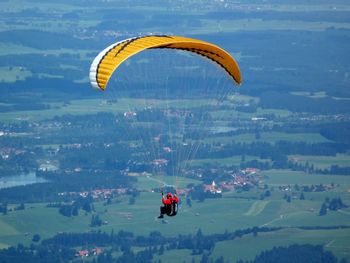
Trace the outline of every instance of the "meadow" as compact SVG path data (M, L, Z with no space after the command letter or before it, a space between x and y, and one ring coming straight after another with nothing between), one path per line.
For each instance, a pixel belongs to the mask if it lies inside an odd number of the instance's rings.
M193 100L179 99L166 100L148 99L119 98L114 94L105 95L101 93L103 91L96 90L96 95L100 94L101 96L97 98L74 100L69 101L69 103L61 102L53 102L49 103L50 109L37 110L17 111L3 112L0 117L0 121L7 122L24 119L34 121L38 121L52 118L56 116L61 116L69 114L72 115L82 115L95 114L100 112L121 113L128 111L142 110L148 108L160 108L181 107L183 110L206 105L211 102L204 99L199 99L194 102ZM36 95L28 93L27 96ZM64 102L64 97L62 99Z
M205 19L201 21L203 22L204 27L190 31L191 34L215 33L222 32L235 32L243 30L248 31L265 31L266 29L273 30L300 30L321 31L331 27L338 28L350 28L348 23L338 23L322 22L324 23L316 22L311 22L299 21L287 20L283 21L279 20L269 20L265 21L262 19L244 19L224 20L222 19L219 21Z
M231 143L229 142L243 143L264 142L274 144L279 141L298 142L303 142L312 144L313 143L319 143L330 142L330 141L318 133L298 133L276 132L263 132L259 134L259 138L256 137L256 134L252 133L246 133L237 135L229 136L219 136L211 138L205 138L203 141L207 143Z
M197 159L191 160L187 163L191 166L196 167L202 167L207 165L212 166L222 167L223 166L237 166L237 167L241 164L242 160L242 156L235 156L226 158L210 159ZM262 162L269 162L270 164L271 160L269 159L262 159L257 156L252 156L248 155L244 157L246 162L252 161L253 160L257 160L257 159Z
M337 165L341 167L349 166L350 164L350 155L348 154L338 154L334 156L327 156L299 155L295 155L289 156L290 159L299 163L305 164L308 163L311 165L314 165L315 168L322 169L328 169L333 165Z
M345 176L334 176L310 175L298 172L279 170L263 171L264 178L262 182L267 184L271 190L271 196L262 200L258 200L263 191L258 189L240 193L224 193L223 197L218 199L207 199L203 202L192 201L192 207L188 207L183 200L178 216L171 218L166 218L166 225L156 218L159 212L160 194L148 191L153 187L159 187L159 182L166 182L173 183L173 177L162 177L152 180L146 177L139 178L138 187L144 190L133 205L129 205L129 197L123 196L114 198L111 204L101 201L94 204L95 211L106 224L95 228L89 227L91 215L80 210L79 215L75 217L65 217L59 214L57 208L47 208L45 204L26 204L26 209L22 211L11 211L6 215L0 215L0 245L5 247L19 243L30 245L33 234L39 234L43 240L61 232L85 232L101 230L108 233L121 230L133 232L138 235L147 235L152 231L159 231L165 236L176 236L182 234L195 234L200 228L204 234L222 233L256 226L283 227L282 230L266 233L260 233L256 236L246 235L239 239L230 240L217 243L212 253L214 259L222 255L229 260L244 259L251 259L258 253L274 246L298 243L324 244L327 250L334 252L336 256L350 258L348 247L350 229L334 229L302 230L297 227L334 227L348 225L350 217L350 208L343 209L338 211L329 211L326 216L319 216L318 212L325 198L341 197L344 203L350 204L350 195L347 191L350 187L350 179ZM278 186L292 185L299 184L303 179L303 185L335 183L335 188L327 192L315 193L305 193L305 200L299 200L298 196L292 199L290 203L283 199L283 195L292 193L278 191ZM184 186L190 183L198 183L198 181L180 178L178 186ZM188 258L190 251L183 250L179 255ZM165 253L161 258L171 255L171 251Z

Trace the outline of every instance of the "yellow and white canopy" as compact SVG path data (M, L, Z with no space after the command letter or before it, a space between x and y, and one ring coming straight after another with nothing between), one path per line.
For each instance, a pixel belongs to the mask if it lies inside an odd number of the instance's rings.
M231 55L223 49L213 44L203 41L195 39L178 36L156 35L151 35L147 36L144 36L126 39L118 42L109 46L99 53L93 61L90 68L90 81L92 86L99 89L104 90L113 72L128 58L146 49L163 48L178 49L196 53L219 64L234 80L238 84L240 84L242 80L240 70L237 63Z

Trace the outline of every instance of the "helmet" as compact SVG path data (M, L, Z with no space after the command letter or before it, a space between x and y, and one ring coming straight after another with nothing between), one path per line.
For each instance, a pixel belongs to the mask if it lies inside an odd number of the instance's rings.
M172 196L171 192L170 194L169 192L166 196L167 198L171 198Z

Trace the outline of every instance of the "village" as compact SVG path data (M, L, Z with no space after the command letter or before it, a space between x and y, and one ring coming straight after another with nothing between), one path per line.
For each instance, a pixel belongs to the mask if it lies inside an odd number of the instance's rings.
M97 256L101 254L102 252L103 254L103 249L98 247L90 249L88 249L78 250L76 254L74 255L77 257L82 257L80 258L86 257Z
M224 192L232 192L236 190L244 188L248 189L252 187L256 187L260 184L262 184L262 177L259 170L255 168L245 168L236 172L230 171L231 179L229 180L222 180L218 183L214 180L209 184L202 184L202 193L209 193L215 195L220 195ZM160 192L160 188L153 188L149 189L145 188L130 189L124 188L107 188L102 188L100 189L95 189L90 191L70 192L62 192L58 193L58 196L63 197L81 197L85 198L90 197L96 201L107 200L121 195L130 194L134 191L145 192ZM144 172L138 173L132 172L134 173L128 173L128 176L135 177L144 177L150 180L156 180L162 179L162 176L153 176L149 173ZM180 187L176 188L177 193L182 196L190 195L194 189L192 185L191 187ZM197 176L201 179L201 174Z

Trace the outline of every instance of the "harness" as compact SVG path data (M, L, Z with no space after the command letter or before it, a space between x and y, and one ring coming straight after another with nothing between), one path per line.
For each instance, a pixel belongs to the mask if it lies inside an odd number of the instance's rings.
M166 210L166 214L169 216L175 216L177 214L178 210L178 204L174 201L172 201L171 205L168 206L171 206L167 209Z

